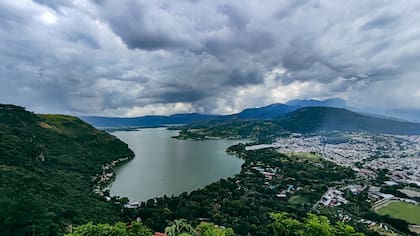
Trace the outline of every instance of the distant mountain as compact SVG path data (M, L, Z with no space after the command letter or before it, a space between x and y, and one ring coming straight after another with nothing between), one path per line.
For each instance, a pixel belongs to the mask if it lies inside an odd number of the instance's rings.
M286 105L302 107L308 107L317 106L328 107L345 108L359 113L363 113L369 116L380 117L387 119L403 120L408 121L420 122L420 109L404 109L398 108L388 109L372 107L366 108L361 108L348 106L346 100L338 98L334 98L332 99L323 100L307 99L302 99L292 100L285 103Z
M106 117L88 116L82 117L80 118L96 127L106 128L119 127L157 127L171 125L179 125L190 124L198 122L213 120L218 120L225 121L241 119L242 120L260 120L273 119L295 110L300 107L291 106L279 103L257 108L249 108L235 114L229 115L214 115L194 113L186 114L177 114L166 116L144 116L128 118L110 117Z
M374 133L405 134L420 134L420 123L406 122L380 118L364 115L341 108L321 107L305 107L289 113L279 120L280 124L284 129L296 132L300 132L304 133L308 132L331 131L335 130L346 131L364 131Z
M256 108L250 108L246 109L239 113L231 115L231 117L239 119L256 119L254 120L263 119L272 119L283 115L298 109L298 107L294 106L287 105L279 103L275 103L277 104L272 104L267 106Z
M291 100L287 102L286 101L286 105L300 107L310 107L314 106L323 107L330 107L345 108L347 107L346 102L345 100L338 98L335 98L331 99L324 100L306 99L301 99Z
M375 111L374 109L366 110L347 107L345 100L337 98L333 99L321 100L307 99L293 100L289 101L285 104L278 103L256 108L248 108L238 113L229 115L217 115L193 113L185 114L177 114L165 116L159 115L152 115L128 118L112 117L87 116L80 118L96 127L105 128L136 127L158 127L172 125L185 125L212 120L217 121L246 120L272 120L287 115L291 116L296 113L292 113L300 108L309 107L339 108L345 108L348 113L339 115L343 119L346 115L349 117L354 117L354 114L372 119L375 118L382 121L386 120L403 123L408 123L392 117L396 117L408 120L416 121L420 121L420 111L406 110L399 110ZM323 109L320 113L325 112L322 117L327 119L332 111ZM365 124L368 120L363 120ZM307 121L311 123L316 121ZM350 110L355 111L350 113ZM379 125L384 122L379 122ZM352 120L345 120L350 122Z
M107 117L89 116L81 117L81 119L91 124L96 127L106 128L117 127L144 127L142 128L150 127L157 127L169 125L178 125L187 124L214 119L219 119L223 117L219 115L210 115L195 113L189 114L177 114L166 116L157 115L149 116L145 116L128 118L112 117Z

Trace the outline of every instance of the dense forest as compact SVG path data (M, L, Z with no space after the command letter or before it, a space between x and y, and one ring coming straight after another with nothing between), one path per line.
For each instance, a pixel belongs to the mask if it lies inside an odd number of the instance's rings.
M77 118L63 115L37 115L27 111L21 107L10 105L0 105L0 203L1 207L0 216L0 235L59 235L63 233L67 225L86 223L90 221L97 222L112 223L121 219L120 206L105 201L92 191L94 184L92 177L101 172L104 164L122 157L132 157L133 153L126 144L105 132L99 131Z

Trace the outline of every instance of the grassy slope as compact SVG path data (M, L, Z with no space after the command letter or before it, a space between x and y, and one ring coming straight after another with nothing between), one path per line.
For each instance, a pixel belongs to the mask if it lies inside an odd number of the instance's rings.
M405 220L410 223L420 225L420 206L408 203L402 202L392 202L387 205L387 206L383 207L378 210L378 213L384 215L389 215L392 217Z
M133 155L126 145L111 135L96 129L75 117L59 115L36 115L27 111L20 107L0 104L0 204L3 208L0 212L0 235L18 235L35 232L42 234L57 234L63 231L66 224L78 224L90 221L99 222L113 222L120 219L118 207L101 200L92 191L92 176L100 172L102 165L110 161L121 157ZM41 153L45 156L45 161L38 160Z

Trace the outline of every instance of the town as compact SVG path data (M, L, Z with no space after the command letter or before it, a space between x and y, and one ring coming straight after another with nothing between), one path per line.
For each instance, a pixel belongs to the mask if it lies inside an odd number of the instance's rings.
M289 137L285 138L278 138L274 143L270 144L255 145L246 147L247 150L252 150L269 147L276 148L278 152L291 155L298 153L312 153L320 155L322 157L339 165L349 167L359 173L359 175L368 178L375 178L376 172L383 169L392 170L388 175L393 181L404 183L413 183L420 187L420 136L396 135L374 135L366 133L344 133L338 135L341 137L337 139L338 133L333 136L329 135L311 135L293 134Z

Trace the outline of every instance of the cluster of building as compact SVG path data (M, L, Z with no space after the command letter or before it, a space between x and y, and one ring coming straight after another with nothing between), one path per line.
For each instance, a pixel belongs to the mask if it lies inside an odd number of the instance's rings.
M398 135L373 135L366 133L343 133L343 139L338 142L329 142L329 137L321 135L306 135L294 134L286 138L280 138L271 144L265 145L256 145L247 147L247 150L253 150L262 148L273 147L282 153L316 153L329 160L339 165L352 168L358 172L361 176L375 178L376 171L382 169L393 170L388 174L394 181L409 183L415 183L420 186L420 136Z
M269 186L267 187L271 189L276 189L276 185L269 181L271 180L275 177L278 179L283 179L282 171L280 168L274 167L276 168L268 167L263 167L263 163L256 163L256 165L251 168L257 171L265 177L266 181L264 184ZM289 195L294 193L295 191L300 189L300 187L296 187L292 184L288 184L286 189L283 190L276 194L276 197L281 198L285 198ZM294 180L294 178L288 177L284 180Z
M368 163L369 168L373 170L386 169L391 170L389 173L389 177L398 182L407 183L413 183L420 186L420 156L412 156L408 157L401 158L401 157L382 158L374 159Z
M379 232L385 235L394 235L394 231L389 228L386 224L380 223L375 222L370 220L365 219L361 219L357 221L360 223L365 224L371 229L374 229L374 231Z
M300 187L296 188L295 187L294 185L289 184L287 187L287 189L281 191L280 193L276 194L276 197L281 198L286 198L287 196L287 194L293 194L294 192L295 191L301 189Z
M345 194L341 191L333 188L329 188L327 191L315 205L314 207L316 207L318 205L323 205L329 207L333 207L348 203L348 200L345 199L343 195Z
M372 186L369 188L368 195L368 199L372 201L378 201L387 199L391 199L395 197L394 195L390 194L388 194L380 192L380 187Z
M278 175L279 170L278 172L277 168L267 168L257 167L253 167L253 169L257 171L264 176L267 180L271 180L274 176Z
M342 191L349 190L351 193L356 195L360 193L364 190L365 190L366 187L363 186L358 184L350 184L352 185L348 185L341 188Z
M110 183L114 177L114 172L113 174L112 170L118 163L124 162L130 159L129 157L124 157L119 159L118 159L106 164L102 166L102 173L97 175L93 177L93 180L96 184L93 189L94 193L99 194L97 195L103 196L109 201L111 198L108 196L104 196L103 188L107 186L106 185Z

